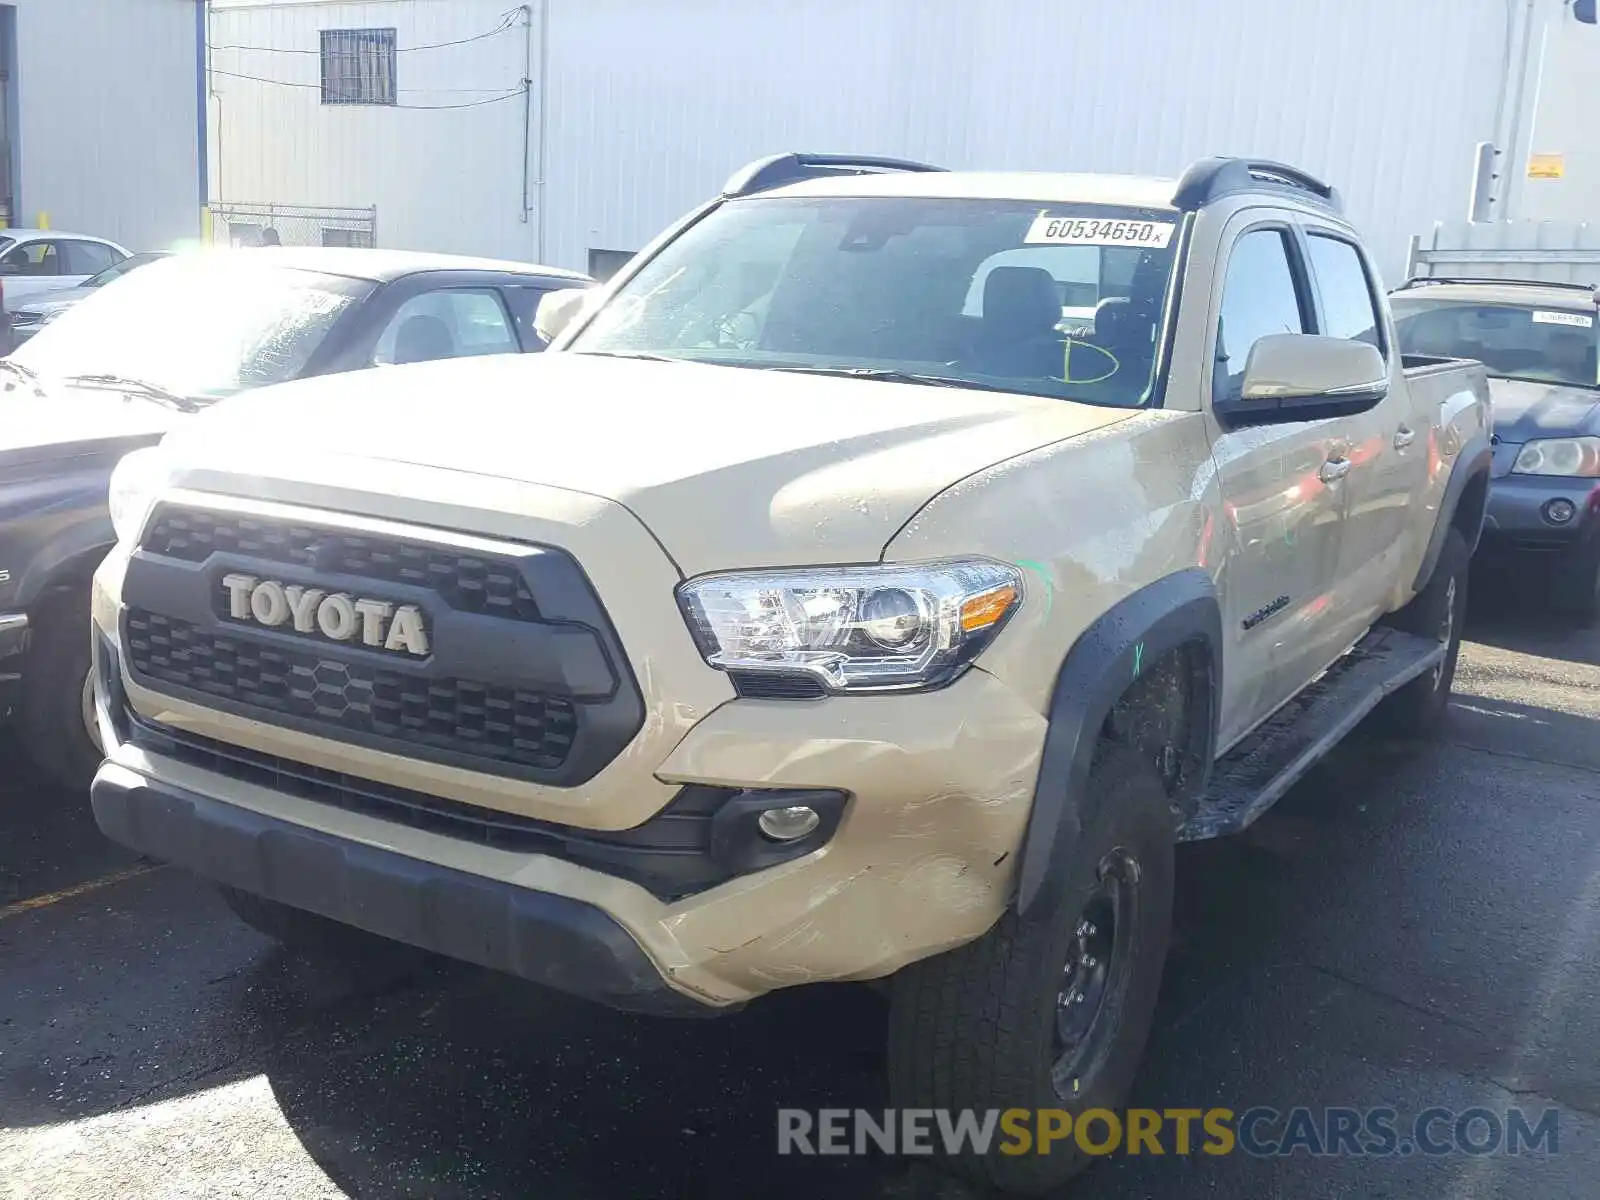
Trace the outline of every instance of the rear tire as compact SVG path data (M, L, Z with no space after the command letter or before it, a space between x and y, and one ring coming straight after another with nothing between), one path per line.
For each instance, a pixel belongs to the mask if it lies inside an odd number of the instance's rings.
M1420 637L1436 638L1446 646L1445 657L1435 668L1420 675L1383 700L1374 711L1370 721L1382 734L1415 739L1434 735L1443 723L1455 674L1467 601L1470 553L1462 533L1453 528L1449 530L1434 571L1426 586L1402 609L1385 620L1385 624Z
M88 584L60 592L52 607L40 609L34 625L21 703L21 720L30 759L51 781L69 790L86 793L103 757L92 703L90 604Z
M1170 935L1176 822L1156 769L1130 749L1107 749L1091 774L1090 797L1098 809L1089 815L1069 874L1053 903L1022 918L1009 909L988 933L969 944L904 969L895 977L890 1018L889 1071L891 1103L898 1108L966 1109L1055 1108L1076 1114L1091 1108L1121 1108L1135 1076L1151 1026ZM965 1155L951 1164L978 1184L1012 1194L1037 1195L1057 1189L1092 1163L1071 1138L1055 1143L1048 1154L1002 1155L998 1134L987 1155Z

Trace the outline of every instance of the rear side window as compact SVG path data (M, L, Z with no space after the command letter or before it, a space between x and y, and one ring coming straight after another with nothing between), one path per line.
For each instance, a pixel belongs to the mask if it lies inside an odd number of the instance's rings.
M1306 332L1302 300L1291 263L1290 237L1285 230L1261 229L1246 233L1234 246L1227 265L1216 344L1212 391L1214 401L1239 398L1250 351L1260 338L1277 334Z
M400 364L450 358L520 352L520 347L496 291L464 288L435 290L417 295L401 305L378 340L374 358L375 364Z
M65 273L77 275L95 275L115 265L121 257L113 248L100 243L81 241L68 241L63 243L68 259Z
M1374 289L1358 250L1348 242L1332 237L1313 233L1308 236L1309 252L1322 306L1322 332L1327 336L1364 341L1386 351L1374 299Z

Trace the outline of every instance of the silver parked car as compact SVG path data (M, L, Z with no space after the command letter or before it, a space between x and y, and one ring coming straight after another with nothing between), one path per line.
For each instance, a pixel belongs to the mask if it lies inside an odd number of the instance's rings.
M34 294L10 312L14 346L23 344L46 324L77 303L93 294L95 290L141 267L170 256L171 250L134 254L77 284Z
M0 232L0 279L8 311L15 312L22 302L41 293L75 285L130 257L130 251L106 239L52 230L2 228Z

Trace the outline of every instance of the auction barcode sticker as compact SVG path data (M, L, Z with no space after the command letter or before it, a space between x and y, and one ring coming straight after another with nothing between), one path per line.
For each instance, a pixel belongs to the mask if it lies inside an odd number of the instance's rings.
M1054 217L1041 214L1031 225L1024 240L1026 244L1106 246L1133 246L1142 248L1165 249L1169 244L1176 226L1172 223L1142 220Z
M1592 328L1594 324L1594 316L1579 313L1556 311L1535 311L1532 315L1533 323L1563 325L1584 328Z

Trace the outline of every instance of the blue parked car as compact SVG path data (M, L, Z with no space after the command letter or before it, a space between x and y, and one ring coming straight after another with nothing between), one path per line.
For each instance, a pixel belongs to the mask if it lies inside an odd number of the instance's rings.
M1478 359L1487 366L1494 408L1494 454L1491 489L1479 556L1518 569L1541 563L1553 570L1553 600L1561 609L1587 622L1600 615L1600 361L1600 290L1588 285L1497 279L1428 279L1412 280L1391 295L1399 343L1404 354Z

